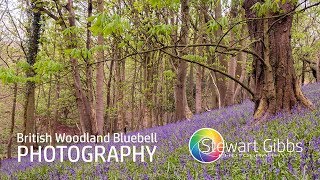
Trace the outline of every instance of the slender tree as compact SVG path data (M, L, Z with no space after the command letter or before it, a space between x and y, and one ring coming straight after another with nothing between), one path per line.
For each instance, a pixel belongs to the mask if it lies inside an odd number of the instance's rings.
M17 97L18 84L16 83L14 83L14 87L13 91L14 89L13 96L14 96L13 99L12 106L11 117L11 121L10 134L7 147L7 157L10 158L11 158L12 154L11 150L13 137L14 136L13 131L14 133L15 121L16 113Z
M88 55L83 59L85 59L86 67L85 71L86 75L86 83L85 81L86 87L86 96L87 96L90 103L88 104L90 105L89 109L91 109L91 116L92 132L95 132L96 134L97 128L96 121L96 117L94 117L95 113L94 104L93 106L94 100L93 89L93 70L91 62L91 59L89 55ZM90 29L92 25L91 21L87 21L86 34L86 50L89 51L92 47L92 33L90 30ZM93 4L92 0L88 0L87 3L87 17L90 18L92 17L93 11ZM98 57L99 61L102 61L99 59Z
M219 73L216 73L212 76L216 77L215 81L218 88L216 89L220 92L216 93L220 96L216 98L218 98L220 102L219 107L221 106L225 106L225 98L227 90L227 82L225 76ZM218 68L223 71L227 72L228 65L228 61L226 59L225 55L219 53L214 55L215 56L214 63L218 64L217 68ZM222 11L222 0L217 0L215 3L214 14L215 12L215 21L219 21L223 16ZM219 24L219 27L217 31L215 33L215 39L218 40L223 36L223 31L221 26Z
M41 13L37 8L37 6L36 1L31 1L29 6L28 15L30 19L31 25L29 29L28 37L27 52L27 56L26 58L30 68L28 70L26 73L27 78L31 78L35 76L35 72L33 69L33 65L35 64L37 55L39 50L39 43L41 27ZM26 96L24 108L24 129L23 134L27 135L30 133L35 133L35 90L36 86L34 81L28 80L26 84ZM24 144L28 147L33 145L34 144L28 142Z
M82 133L88 133L92 134L91 112L90 103L87 97L84 92L81 81L80 72L77 60L75 57L70 56L70 61L72 68L74 83L73 83L75 90L76 100L78 108L79 115ZM67 40L69 41L68 46L69 49L73 49L77 48L77 37L76 32L74 32L76 25L76 19L74 10L73 5L73 0L68 0L67 8L69 12L68 18L69 22L69 28L71 31L70 35L66 36Z
M225 99L224 101L226 106L234 104L234 100L233 97L235 90L235 82L229 79L226 82L226 90ZM236 55L232 56L228 62L227 70L228 74L234 77L236 77L237 59ZM231 3L231 8L230 15L231 21L237 17L238 11L238 0L233 0ZM234 31L231 31L230 34L230 44L235 44L236 42L236 36Z
M104 100L103 96L104 78L104 51L102 47L100 51L99 49L97 60L98 62L96 63L97 67L96 76L96 120L97 134L101 135L103 134L104 120L104 115L103 117L104 109ZM104 9L104 1L102 0L98 0L98 11L99 13L103 13ZM104 42L104 39L102 34L101 34L99 35L98 36L98 45L103 46Z
M188 118L187 117L187 113L191 112L190 111L187 103L186 88L186 78L188 65L186 61L179 61L177 69L177 79L175 87L175 102L176 120L180 120ZM181 0L181 23L182 25L180 33L180 44L185 45L188 43L189 25L190 16L189 13L189 0ZM181 51L180 56L187 55L186 51Z

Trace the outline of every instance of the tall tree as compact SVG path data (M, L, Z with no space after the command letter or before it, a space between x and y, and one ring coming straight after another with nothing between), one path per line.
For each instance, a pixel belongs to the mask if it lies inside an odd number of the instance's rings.
M247 67L247 54L243 52L240 52L238 55L238 62L241 62L240 72L241 72L239 80L240 82L244 82L248 73L247 72L246 65ZM233 102L238 103L236 102L240 102L236 100L241 100L245 98L240 96L240 91L241 93L242 88L240 84L237 84L235 91L232 98L233 98ZM244 40L241 40L240 44L242 45L240 46L245 46Z
M86 67L86 92L87 96L90 103L89 103L91 111L91 117L92 131L95 132L97 131L96 121L96 117L94 117L95 112L93 102L94 104L93 91L93 72L92 68L91 59L89 55L88 55L83 59L85 59ZM91 21L87 21L86 33L86 48L88 52L91 49L92 45L92 33L90 30L90 29L92 25ZM93 9L93 4L92 0L88 0L87 3L88 3L87 8L87 17L90 18L92 17Z
M30 18L31 25L29 29L29 32L27 48L27 63L28 63L30 67L27 71L26 74L27 78L31 78L35 76L35 72L33 68L33 66L35 63L39 48L39 43L41 27L41 13L37 8L37 6L36 1L31 1L31 3L29 6L28 15ZM27 135L30 133L35 133L35 90L36 86L34 81L32 81L28 80L26 84L26 96L24 110L24 129L23 134ZM32 143L25 143L27 147L32 145Z
M11 158L12 152L11 154L12 141L14 136L13 132L14 134L15 120L16 113L17 97L17 92L18 88L17 83L14 83L13 102L12 106L11 119L10 134L7 147L7 157L10 158Z
M73 86L74 84L76 100L78 109L81 127L82 132L84 133L88 133L92 134L91 112L90 103L87 97L84 92L81 81L80 72L77 60L74 56L70 56L70 61L72 68L73 75L74 81ZM76 19L73 4L73 0L68 0L67 8L69 12L68 18L69 20L69 28L71 33L67 36L66 36L68 43L68 48L71 49L76 49L77 47L77 36L75 31L76 25Z
M180 120L188 118L187 117L188 110L189 108L187 103L186 88L186 78L188 65L187 62L179 60L177 71L177 78L175 88L175 104L176 120ZM189 29L189 0L181 0L181 23L180 40L180 44L185 45L187 45L188 41ZM187 54L186 51L181 51L180 55L181 57Z
M235 82L232 80L228 79L226 82L226 88L225 101L224 101L226 106L234 104L234 100L233 96L235 92ZM235 78L236 75L237 62L237 58L236 56L232 56L228 62L227 70L228 74ZM238 12L238 0L232 0L231 5L230 17L232 22L237 16ZM230 36L230 43L231 45L236 43L236 36L234 31L232 30L231 29Z
M123 61L115 61L114 66L115 72L114 77L115 75L115 83L114 98L115 104L117 108L117 116L115 122L114 120L113 130L116 132L124 132L125 130L126 124L125 109L124 104L125 106L124 97L124 91L125 83L124 85L125 79L125 62ZM119 49L118 44L115 44L115 51L114 49L115 55L114 53L115 59L116 59L121 56L122 51Z
M226 95L227 85L226 77L219 73L216 73L212 72L212 76L215 76L216 78L216 84L218 88L216 89L220 92L217 93L219 97L218 98L220 102L219 107L221 106L225 106L225 102L224 100ZM225 55L221 54L218 54L215 59L215 61L214 63L218 64L218 68L223 71L226 72L228 65L228 61L227 63ZM223 16L222 11L222 0L217 0L215 3L215 7L214 11L215 15L215 21L219 21ZM223 31L222 29L223 27L219 25L219 29L215 32L216 39L218 42L223 35Z
M199 66L196 66L196 81L195 103L195 111L197 114L202 112L202 84L204 73L205 72L203 67ZM196 33L199 34L199 40L198 38L199 44L204 44L206 39L205 31L206 25L206 14L207 6L203 7L202 2L202 1L199 2L202 4L198 5L199 13L198 12L199 20L199 32ZM200 52L198 52L200 56L204 56L205 55L205 51L203 47L199 47L198 50Z
M263 16L263 19L257 16L259 9L251 8L257 3L263 3L263 1L257 0L245 0L244 4L249 32L252 40L256 42L253 43L253 48L264 60L260 60L256 57L254 57L253 70L254 70L253 74L255 83L255 95L254 100L255 104L254 115L254 119L263 119L279 111L290 111L295 105L300 105L312 108L311 102L304 96L302 92L296 76L293 61L291 43L291 31L293 15L289 13L294 10L295 5L292 1L283 3L275 1L270 1L273 3L278 3L280 9L276 12L267 11ZM264 4L267 5L271 3L266 3Z
M103 96L104 74L104 52L103 48L100 49L98 53L97 61L96 66L97 64L96 79L96 120L97 134L101 135L103 134L104 120L104 115L103 117L104 109L104 100ZM104 1L102 0L98 0L98 11L99 13L103 13L104 9ZM104 42L103 34L101 32L99 36L98 34L98 44L99 46L103 46Z

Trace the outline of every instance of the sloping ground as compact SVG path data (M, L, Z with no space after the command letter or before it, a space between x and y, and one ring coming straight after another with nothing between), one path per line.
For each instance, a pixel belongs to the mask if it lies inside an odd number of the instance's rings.
M303 91L314 103L317 108L313 111L297 111L292 114L279 114L270 120L265 124L258 127L251 128L246 125L252 121L253 105L250 101L240 104L194 116L191 121L185 121L149 129L138 133L144 134L157 133L159 142L154 145L158 146L155 154L155 158L153 162L132 162L132 159L121 163L109 162L111 163L73 163L67 162L61 163L57 162L51 163L30 163L28 157L23 159L22 163L18 163L16 158L1 161L0 173L6 178L37 179L82 179L80 178L93 179L156 179L211 179L213 178L222 179L319 179L320 171L320 84L313 84L303 87ZM275 152L266 153L261 147L258 152L249 151L248 153L227 153L219 160L211 164L202 164L193 159L188 150L188 141L192 134L197 130L204 127L217 129L222 135L226 143L249 142L255 141L259 144L263 144L264 140L271 139L267 147L270 149L277 147L278 141L286 143L288 141L295 143L301 143L303 150L302 152ZM121 144L114 144L110 143L104 145L109 149L113 144L118 148ZM80 148L89 144L77 144ZM58 153L56 159L60 159ZM142 144L134 144L139 146Z

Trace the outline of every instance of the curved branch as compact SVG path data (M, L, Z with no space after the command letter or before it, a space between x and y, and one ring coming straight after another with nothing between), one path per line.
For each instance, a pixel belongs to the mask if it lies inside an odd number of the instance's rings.
M181 60L191 63L193 63L208 69L221 74L225 76L234 81L240 85L252 95L252 97L254 97L254 93L251 89L241 82L235 78L228 74L218 69L213 68L198 62L194 61L181 57L175 55L168 52L164 50L159 50L162 52L168 55Z
M126 59L127 58L137 55L159 51L167 49L176 48L183 48L202 47L208 47L217 46L217 45L218 44L193 44L189 45L172 45L164 46L157 48L152 49L144 51L137 52L129 54L119 59L117 59L114 61L121 61ZM228 52L229 51L233 51L244 52L248 54L250 54L257 57L263 64L265 64L264 59L256 53L256 52L245 49L237 48L231 48L227 46L222 45L218 45L218 46L226 50ZM110 61L115 59L104 59L106 60L94 62L89 65L93 65L100 62ZM222 52L218 51L218 53L223 53L225 54L226 52ZM80 66L85 64L79 64Z
M231 26L219 39L219 40L216 47L215 45L215 49L214 51L215 53L217 49L224 38L230 31L238 25L240 24L249 22L255 20L261 20L265 19L280 18L276 21L269 27L268 32L269 32L271 28L275 23L289 15L291 15L297 13L302 12L313 7L320 5L320 2L313 4L300 10L296 11L296 10L299 6L305 2L305 1L299 4L292 10L284 14L277 15L266 17L249 18L236 22L233 24Z
M299 4L292 10L282 16L272 23L269 28L267 32L268 33L269 33L271 29L275 24L283 19L288 16L293 15L293 14L302 12L306 11L306 10L316 6L320 5L320 2L313 4L302 9L297 11L296 10L300 5L306 2L305 0L304 2L302 2Z

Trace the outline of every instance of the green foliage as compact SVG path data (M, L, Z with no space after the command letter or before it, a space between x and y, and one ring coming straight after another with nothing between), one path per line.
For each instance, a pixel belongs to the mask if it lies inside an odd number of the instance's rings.
M170 36L173 32L174 28L174 26L167 24L157 24L159 25L152 26L149 31L149 35L150 34L158 38L160 41L165 42L166 42L166 41L171 39Z
M21 69L25 72L31 69L31 68L30 64L25 61L20 61L18 62L17 63L17 67Z
M220 18L219 21L220 26L222 26L222 28L228 27L229 25L229 20L227 16L224 16Z
M175 77L177 75L171 70L167 70L163 72L163 74L166 80L172 81Z
M160 24L153 26L149 31L150 34L157 36L162 36L169 37L167 36L171 35L173 28L171 25L165 24Z
M99 34L103 34L106 38L107 37L113 34L120 35L130 28L130 26L129 21L117 14L111 16L106 13L100 13L95 16L93 16L88 20L93 21L93 24L91 28L89 29L92 31L93 35L98 36Z
M11 68L8 68L0 67L0 80L3 81L1 82L5 84L12 83L23 82L26 80L22 77L18 76L15 70Z
M319 33L318 28L320 23L316 21L317 17L317 10L319 13L319 7L314 9L310 9L303 13L296 14L294 17L292 29L292 50L294 61L294 66L296 70L298 76L302 76L303 72L307 80L313 80L314 76L310 73L308 73L310 67L315 67L318 59L318 49L320 48ZM310 64L305 62L305 69L303 69L303 60L306 60L313 63L315 64Z
M215 31L219 30L220 26L215 20L210 20L207 24L207 32L217 32Z
M62 70L64 66L60 63L49 59L45 59L43 60L39 59L34 65L32 68L27 62L23 61L18 62L15 66L8 68L0 67L0 79L4 84L17 83L24 83L28 81L39 82L46 80L52 75ZM26 78L25 74L27 72L29 72L34 70L35 76ZM19 73L17 72L22 72L23 73Z
M158 9L165 8L174 9L178 9L180 5L180 0L147 0L148 4L149 2L150 4L153 8L160 8Z
M48 79L49 77L50 76L62 70L64 66L60 63L52 60L50 59L44 59L46 60L37 61L34 65L34 69L36 73L36 76L41 79Z
M272 12L275 13L280 11L280 6L279 1L281 0L267 0L263 3L261 3L259 2L253 5L251 8L252 9L257 12L258 17L262 17L267 15L268 14ZM283 4L287 1L283 0L282 1L281 3Z
M81 28L74 26L73 27L69 27L64 29L62 32L62 34L66 36L70 36L74 34L78 34L82 33L83 29L82 31Z
M202 56L198 55L188 54L189 55L184 55L183 58L190 60L194 62L203 63L207 62L207 57L206 56Z
M88 50L87 48L80 48L82 49L77 48L71 49L67 49L64 51L66 55L67 55L73 58L78 59L88 59L86 58L91 59L92 57L94 52L97 51L102 50L100 49L105 49L105 47L103 46L96 46Z
M140 13L143 11L144 7L144 2L140 1L135 1L133 4L134 9L138 11Z
M224 16L217 20L213 19L207 22L206 26L207 30L206 28L207 33L213 32L213 33L219 30L220 29L222 30L228 28L228 27L230 23L230 19L228 17Z

